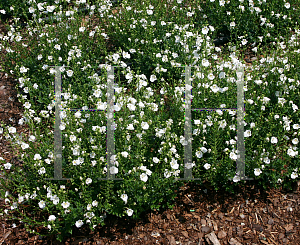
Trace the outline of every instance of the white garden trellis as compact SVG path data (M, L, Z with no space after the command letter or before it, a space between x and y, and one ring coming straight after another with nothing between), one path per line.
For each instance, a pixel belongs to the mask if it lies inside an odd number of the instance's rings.
M226 109L220 108L221 110L237 110L237 169L236 176L233 178L228 179L237 181L242 180L253 180L253 178L247 178L245 175L245 157L244 134L244 113L245 109L244 100L244 69L241 65L237 70L237 108ZM184 148L184 161L185 165L184 178L175 178L175 180L201 180L201 178L193 178L192 173L192 153L191 110L206 110L210 111L219 109L219 108L211 109L213 108L191 109L191 88L192 90L191 81L191 66L185 66L185 105ZM115 161L115 151L114 132L115 128L114 115L114 102L113 98L114 92L114 67L122 67L120 66L109 66L107 77L107 94L108 98L107 109L107 178L97 178L100 180L124 180L121 178L115 178L115 174L109 172L110 168ZM55 118L54 141L54 178L45 178L48 180L70 180L67 178L62 178L62 139L60 127L61 121L60 115L61 107L61 75L60 66L55 66L56 73L55 74ZM101 111L104 110L89 109L85 110ZM70 109L73 110L83 110L85 109Z

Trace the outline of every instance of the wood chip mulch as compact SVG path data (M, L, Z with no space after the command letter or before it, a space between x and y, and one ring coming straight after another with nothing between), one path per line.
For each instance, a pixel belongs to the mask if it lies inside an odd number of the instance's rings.
M197 185L189 182L177 190L176 204L173 209L153 211L144 215L140 220L134 221L129 218L119 218L108 214L106 220L107 224L103 227L97 227L92 233L83 227L79 229L74 227L73 236L62 243L56 241L54 237L43 238L37 235L31 234L24 229L24 224L14 220L8 220L4 215L0 216L0 245L11 244L120 244L183 244L198 245L211 244L215 245L222 244L238 245L245 244L255 245L262 244L267 245L300 244L300 229L299 225L300 219L300 182L293 186L293 190L273 189L265 191L253 181L247 181L245 185L235 189L235 195L215 192L209 184ZM6 78L0 73L0 122L16 127L18 133L28 133L28 126L22 126L17 123L23 112L22 106L18 101L14 80L10 77ZM18 156L12 152L12 148L0 135L0 156L8 162L19 164ZM9 206L5 205L4 200L0 198L1 211Z

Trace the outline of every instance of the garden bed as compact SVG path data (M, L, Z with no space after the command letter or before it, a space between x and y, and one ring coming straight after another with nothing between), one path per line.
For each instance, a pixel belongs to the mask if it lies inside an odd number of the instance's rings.
M110 214L106 215L107 224L102 227L98 227L91 233L86 225L79 229L75 228L71 238L62 243L56 241L54 236L44 239L40 236L31 234L25 229L24 224L15 220L7 220L3 210L10 207L5 203L3 198L0 199L1 213L0 244L99 244L209 244L217 240L222 244L300 244L300 231L299 227L300 217L300 192L298 184L294 184L292 190L285 190L281 188L279 190L271 189L266 191L255 181L247 181L238 188L234 189L234 195L225 194L222 190L216 192L210 184L205 182L200 185L193 183L187 183L177 190L178 195L174 209L158 210L143 214L141 219L134 221L127 217L119 218ZM18 100L15 88L16 83L10 75L7 79L4 74L0 74L0 121L17 129L18 134L22 133L28 137L29 131L28 125L18 125L18 121L22 116L24 108ZM4 138L0 138L0 157L17 166L22 166L19 153L14 153L13 149ZM243 58L250 67L252 61L259 58L249 49ZM30 212L30 207L23 205L30 216L43 219L40 213ZM280 150L276 157L285 161ZM44 233L46 229L39 227L38 232ZM114 48L113 42L109 40L110 48ZM0 31L4 32L2 23L0 23ZM165 102L169 100L166 96ZM290 163L286 162L286 166Z

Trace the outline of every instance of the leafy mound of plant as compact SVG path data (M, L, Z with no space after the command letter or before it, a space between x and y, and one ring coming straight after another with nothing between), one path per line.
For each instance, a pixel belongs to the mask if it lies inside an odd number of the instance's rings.
M294 13L288 10L296 6L289 2L244 1L186 1L180 0L169 2L123 1L116 13L111 1L56 1L50 2L30 1L16 9L22 9L28 26L19 26L20 21L16 17L14 25L7 25L8 32L0 35L0 50L6 53L2 71L16 79L19 99L25 107L24 117L19 121L20 125L28 124L31 132L27 138L18 135L15 128L1 124L0 133L21 152L22 166L9 163L0 158L1 168L7 179L2 181L1 191L9 208L4 211L13 218L17 213L33 232L40 233L33 227L42 226L61 240L75 229L85 225L93 229L98 225L105 225L105 213L138 218L144 212L155 209L173 207L176 191L184 182L176 179L185 177L185 150L187 145L185 124L190 119L192 126L192 162L188 163L194 177L210 183L216 190L233 191L233 187L241 184L236 174L237 146L236 126L237 86L236 70L242 66L244 70L245 115L244 119L245 163L245 175L258 181L264 188L284 186L288 188L298 178L299 158L299 90L299 25L293 21ZM61 98L60 125L62 144L62 180L51 180L57 173L54 154L55 109L58 93L55 89L57 68L61 74ZM109 107L109 82L114 78L114 153L111 159L107 159ZM200 109L191 111L191 119L186 116L187 91L192 88L191 107ZM257 58L249 68L243 60L245 52L254 52ZM223 46L217 47L214 40L222 35L230 37L230 42ZM89 20L84 21L85 14L77 10L84 7L89 11ZM102 180L109 174L123 180ZM187 81L187 67L191 65L191 80ZM41 218L37 219L28 214L33 211ZM202 108L216 108L209 111ZM112 65L114 70L111 78ZM6 13L4 8L0 13Z

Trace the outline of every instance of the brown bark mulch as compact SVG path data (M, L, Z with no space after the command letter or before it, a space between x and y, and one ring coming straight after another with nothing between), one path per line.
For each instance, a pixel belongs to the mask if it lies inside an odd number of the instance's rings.
M229 245L249 244L253 245L258 244L270 245L289 244L300 244L300 230L299 226L300 218L300 186L294 185L293 190L273 189L265 191L253 181L247 181L245 185L235 189L235 195L215 192L209 184L197 185L189 182L177 190L178 194L174 208L170 209L150 212L144 215L140 220L134 221L129 218L119 218L112 215L107 215L106 219L107 224L103 227L97 227L92 233L83 227L79 229L75 228L72 237L61 243L57 241L53 237L43 238L37 235L31 234L24 229L24 224L14 220L7 220L2 210L9 207L4 202L3 198L0 198L1 215L0 220L0 245L9 244L168 244L172 245L179 244L201 245L208 244L216 245L221 244ZM16 127L18 133L28 133L28 126L22 126L17 123L24 111L22 106L18 101L14 79L10 77L6 78L0 73L0 122ZM12 147L0 135L0 157L13 164L20 164L18 156L13 154ZM2 34L3 26L0 22L0 30Z

